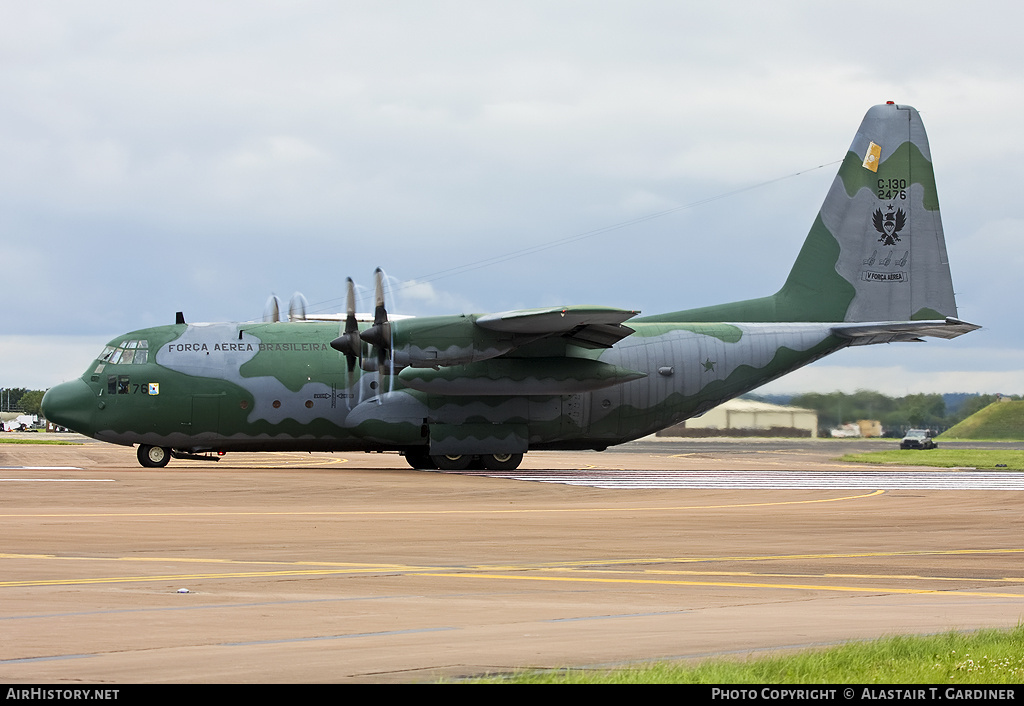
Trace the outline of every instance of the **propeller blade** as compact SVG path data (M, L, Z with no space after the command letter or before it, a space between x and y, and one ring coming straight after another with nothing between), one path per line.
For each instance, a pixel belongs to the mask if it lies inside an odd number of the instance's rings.
M358 333L358 325L356 317L355 290L354 282L351 278L347 278L346 318L345 329L345 333Z
M289 308L288 315L289 321L304 321L306 318L306 312L308 303L305 297L301 293L296 291L292 296L289 303Z
M272 294L268 299L265 305L263 317L263 322L279 322L282 305L280 298Z
M387 313L384 300L383 280L384 274L382 269L379 267L374 271L375 283L375 303L374 324L379 325L387 322Z
M361 339L378 348L378 368L381 360L386 359L386 354L382 354L382 350L390 348L391 338L390 325L384 300L383 279L383 272L381 268L377 268L374 273L375 279L375 301L374 324L360 334Z
M358 359L361 364L362 352L362 342L359 336L358 322L356 318L355 301L355 286L352 278L347 278L346 315L344 333L349 351L346 355L347 368L349 373L353 372Z
M330 343L331 347L345 355L348 372L354 371L357 360L362 358L362 342L359 332L355 309L355 286L352 278L347 278L347 294L346 317L342 331L339 336Z
M388 369L390 357L389 353L392 346L392 334L391 325L388 319L384 295L384 274L382 269L378 267L374 272L375 282L375 299L374 324L359 334L360 339L375 347L376 369L378 376L377 383L380 387ZM394 380L393 374L390 378L389 388L393 388ZM364 362L363 370L373 370ZM382 397L378 396L378 402L382 402ZM383 388L377 394L383 395Z

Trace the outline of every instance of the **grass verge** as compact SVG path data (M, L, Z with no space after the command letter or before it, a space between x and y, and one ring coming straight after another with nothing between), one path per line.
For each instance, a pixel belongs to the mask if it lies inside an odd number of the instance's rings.
M980 684L1020 683L1024 678L1024 625L1010 630L985 630L968 633L951 632L933 636L894 636L866 642L850 642L834 648L806 651L791 656L771 657L744 661L712 660L693 666L682 663L662 663L611 670L572 669L522 673L471 680L475 683L516 683L605 684L622 683L755 684Z
M0 437L0 444L31 444L54 445L78 445L79 442L60 440L53 439L53 440L42 438L37 439L15 438L4 438Z
M941 448L930 450L893 450L845 455L839 458L840 461L868 463L940 467L952 468L957 467L969 467L983 469L1014 470L1024 470L1024 451L993 449L945 449Z

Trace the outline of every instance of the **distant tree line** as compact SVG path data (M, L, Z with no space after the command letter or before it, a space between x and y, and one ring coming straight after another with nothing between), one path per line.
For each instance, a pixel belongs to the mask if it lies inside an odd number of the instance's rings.
M40 403L46 390L30 390L26 388L1 388L0 393L0 411L13 411L31 415L40 415Z
M810 393L793 396L789 399L788 404L815 410L818 414L819 429L824 433L833 428L860 420L879 420L887 435L898 435L911 428L926 428L941 432L996 401L1000 395L990 394L958 394L952 395L930 394L914 394L901 397L890 397L878 392L858 391L851 394L836 392L826 394ZM1011 399L1019 400L1022 396L1014 395Z

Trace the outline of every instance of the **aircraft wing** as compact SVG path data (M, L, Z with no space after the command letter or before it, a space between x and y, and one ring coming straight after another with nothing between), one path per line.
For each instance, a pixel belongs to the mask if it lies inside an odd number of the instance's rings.
M394 358L403 368L398 376L408 386L423 392L456 396L495 395L564 395L599 389L646 377L645 373L570 354L567 350L569 345L593 349L608 348L635 331L621 324L640 312L604 307L574 306L510 311L481 315L409 320L393 324L392 351Z
M931 320L908 322L879 322L840 324L831 328L832 333L840 337L850 339L852 345L866 345L880 343L911 341L921 341L922 335L950 339L980 328L980 326L949 317L944 320Z
M515 351L522 358L564 356L569 345L592 349L609 348L635 331L621 324L639 312L606 307L574 306L510 311L490 314L411 318L403 321L382 321L358 334L362 340L382 349L390 349L394 363L402 367L431 368L469 364L500 357ZM331 344L344 352L349 349L343 345L344 335Z
M641 312L608 307L572 306L510 311L479 316L475 321L476 325L488 331L541 338L560 335L576 345L588 348L608 348L635 331L621 323L635 316Z

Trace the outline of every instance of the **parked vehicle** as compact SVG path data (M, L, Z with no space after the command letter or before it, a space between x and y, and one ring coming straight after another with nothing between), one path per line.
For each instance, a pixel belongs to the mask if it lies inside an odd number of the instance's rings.
M937 448L937 443L933 440L931 431L922 429L910 429L901 441L900 446L900 450L915 449L932 449Z

